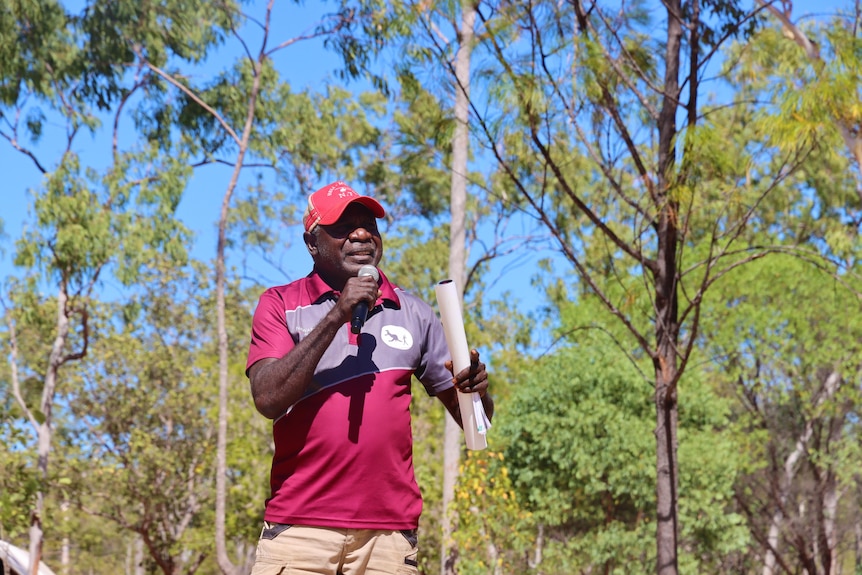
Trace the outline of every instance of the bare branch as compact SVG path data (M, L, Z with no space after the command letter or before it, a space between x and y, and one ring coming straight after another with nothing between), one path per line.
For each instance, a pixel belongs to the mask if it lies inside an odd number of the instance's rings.
M551 155L549 148L542 141L535 127L531 126L531 137L534 144L539 150L543 158L551 169L566 194L579 210L607 237L620 249L646 268L655 270L655 262L646 257L640 252L624 241L597 215L586 205L580 197L571 187L556 161Z
M22 109L20 106L15 109L14 121L10 122L8 116L0 111L0 116L11 131L11 135L1 130L0 135L10 143L14 149L22 153L26 156L30 158L37 168L42 174L47 174L47 169L41 163L34 153L30 150L21 146L18 136L18 127Z
M81 349L79 351L66 354L61 361L61 365L71 361L79 360L86 356L88 350L89 336L89 314L85 304L79 308L73 309L67 309L67 317L72 313L78 313L81 317L81 335L83 340Z
M18 343L16 323L4 301L0 297L0 303L2 303L9 327L10 347L10 356L9 360L11 380L13 396L27 419L35 431L38 432L39 424L34 415L26 403L21 392L20 382L20 378L18 370L18 355L19 347Z
M0 135L10 143L13 148L30 158L36 167L42 174L46 174L47 172L46 168L41 163L33 152L21 146L18 141L17 137L14 137L4 132L0 131Z
M569 101L564 96L555 76L547 66L546 55L542 46L541 35L536 29L536 38L540 49L542 69L547 80L559 98L570 119L571 123L590 156L602 172L608 182L622 200L647 219L651 219L641 206L624 192L620 183L614 176L609 167L586 136L578 121L576 112ZM611 113L614 124L619 131L634 161L640 175L654 201L653 185L648 172L641 159L640 154L620 116L619 110L604 84L602 90L605 108Z
M232 138L238 145L242 142L239 137L220 114L205 102L186 86L175 79L169 74L148 61L144 60L147 67L184 93L191 99L212 115Z
M650 357L654 357L655 351L649 344L645 337L599 287L592 276L574 253L570 245L564 240L563 235L540 205L536 201L513 171L495 147L494 152L498 162L503 168L508 177L534 209L546 227L550 230L562 252L565 256L575 267L580 276L605 305L612 315L616 316L632 334L642 348ZM484 119L480 117L480 122L485 130L487 129Z
M235 39L239 42L242 47L246 57L252 64L255 61L250 49L242 36L239 34L234 21L232 13L226 10L228 16L230 29ZM254 19L250 19L253 21L264 30L264 41L261 45L265 46L265 40L268 35L269 17L271 10L267 10L266 19L267 19L266 24L262 25ZM225 8L227 6L223 3L221 7Z
M112 134L112 152L115 159L118 155L118 135L121 116L126 104L135 92L145 84L140 78L140 73L144 65L143 61L139 61L139 65L136 74L136 79L131 88L120 99L114 118Z
M265 52L265 56L270 56L274 53L290 46L296 43L333 34L343 27L347 23L341 22L338 25L331 29L313 33L300 35L282 42L273 48Z
M646 268L655 269L655 264L616 235L581 199L568 184L568 182L554 158L552 158L549 148L543 142L538 131L536 114L531 108L529 102L521 102L522 108L528 117L532 141L539 151L541 156L550 168L566 194L580 211L604 234L611 239L618 248L626 253ZM517 76L505 58L496 37L493 33L488 35L499 62L503 66L506 73L513 82L517 84ZM481 114L471 100L471 105L477 118L479 118L489 143L494 141ZM519 184L519 189L525 196L529 196L528 192ZM507 169L507 174L516 179L518 178L511 170ZM502 158L498 156L498 160L504 162ZM497 149L493 151L497 156Z
M645 108L653 120L657 122L659 118L659 112L645 95L639 91L631 80L631 74L621 68L617 59L612 56L603 43L597 43L602 50L606 62L610 63L617 75L636 96L638 100ZM649 77L639 66L616 32L609 23L601 8L597 8L596 12L617 43L628 64L637 72L637 77L657 94L661 94L662 90L653 84ZM590 29L598 36L598 32L590 19L585 19Z

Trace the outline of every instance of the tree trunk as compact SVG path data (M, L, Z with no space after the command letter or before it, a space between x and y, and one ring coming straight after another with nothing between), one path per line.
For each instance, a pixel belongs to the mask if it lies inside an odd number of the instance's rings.
M452 541L453 526L454 522L451 508L454 497L455 484L457 479L461 449L462 433L460 428L455 420L448 416L445 419L443 465L442 517L441 558L441 575L454 575L454 568L457 552Z
M656 437L656 488L657 522L656 534L657 548L657 574L662 575L676 575L678 571L678 498L677 429L678 419L677 396L674 381L676 370L674 364L666 365L674 359L661 357L661 363L665 363L662 369L657 370L655 399L657 422L655 433Z
M41 488L36 494L36 501L35 506L31 513L31 522L29 532L30 541L29 545L30 575L38 575L38 569L41 558L43 542L42 515L44 508L44 497ZM41 431L40 433L40 451L41 449Z
M71 541L67 529L63 529L65 533L62 539L61 546L60 572L64 575L69 575L71 572L70 553ZM68 499L64 499L61 505L62 519L64 524L68 525L69 513L71 506Z
M854 523L855 545L854 544L855 568L854 573L862 572L862 518L858 514L858 507L857 510L857 515Z
M449 276L455 283L459 297L463 304L465 286L466 252L466 203L468 144L470 61L476 12L472 2L466 1L462 3L462 16L461 27L458 37L459 46L455 66L455 128L452 147L452 169L450 199L450 239ZM454 575L457 550L452 542L453 520L451 509L463 440L461 429L451 417L446 417L444 447L444 467L442 504L441 575Z
M775 575L776 555L778 547L780 527L783 521L783 514L780 506L777 506L773 514L767 537L767 549L764 556L764 562L762 575Z
M677 431L678 416L677 394L678 292L677 278L678 206L669 193L675 157L674 142L676 134L676 119L680 96L679 78L682 31L682 13L679 0L668 0L665 4L667 11L667 37L664 90L658 124L659 137L657 187L655 194L659 214L656 228L658 245L657 256L653 277L656 292L655 303L656 354L654 358L656 422L656 491L657 519L656 534L658 575L678 575L678 492Z
M543 558L543 554L545 538L544 533L544 524L540 523L537 528L537 530L534 547L533 555L532 559L527 558L527 564L529 568L536 570L537 574L541 575L542 572L540 568Z
M216 302L217 320L219 387L218 397L219 401L217 443L215 522L216 548L217 561L222 573L229 574L236 570L227 553L225 525L226 516L227 478L226 448L227 444L227 425L229 413L228 400L228 386L229 382L228 365L228 351L229 345L226 326L225 263L226 223L230 200L241 164L241 159L236 165L230 185L223 198L219 224L216 265Z
M821 503L821 560L825 575L838 575L840 571L840 559L838 551L839 537L837 525L838 504L841 496L837 485L838 481L833 466L825 461L826 468L820 481ZM840 442L844 427L845 421L843 414L837 414L828 421L828 439L830 447L836 445ZM833 371L826 379L824 384L825 394L823 401L829 401L835 396L840 387L841 377L838 372Z
M218 339L219 401L217 447L215 520L216 558L219 569L226 575L240 574L244 568L247 559L241 558L240 564L234 564L228 555L226 543L227 456L227 428L229 412L228 398L229 380L229 346L226 315L226 264L227 226L231 200L239 179L254 124L254 119L261 82L261 62L254 62L255 68L253 82L249 94L244 125L241 138L235 140L238 148L233 172L222 199L218 228L217 252L215 265L216 285L216 303ZM269 23L269 13L272 9L272 2L267 7L266 23Z
M795 476L797 463L804 452L813 432L813 426L811 422L807 422L804 432L797 440L794 449L785 460L783 467L783 474L775 483L779 491L772 496L776 505L770 526L767 540L769 546L765 553L763 575L771 575L775 574L776 556L778 552L779 535L784 516L783 511L787 503L790 488Z
M135 563L132 571L133 575L145 575L144 563L145 555L144 542L142 537L139 534L134 541L134 555Z
M838 575L840 568L840 558L838 552L838 544L839 538L836 525L836 520L838 505L840 498L837 488L835 475L833 471L829 469L823 490L822 499L822 513L821 526L822 532L821 553L824 575Z
M215 521L217 563L223 574L239 574L245 561L236 566L227 554L226 539L227 461L227 432L229 413L228 391L229 381L228 365L229 361L229 346L226 315L226 237L227 221L232 194L236 186L247 147L247 136L243 139L237 158L233 174L223 198L218 228L216 268L216 299L218 339L219 397L218 428L217 445ZM253 115L254 105L249 106L249 117ZM256 78L255 87L259 84Z
M56 334L49 357L40 407L43 420L37 427L38 447L38 468L41 484L36 496L36 503L31 515L29 552L30 558L30 575L37 575L43 551L44 488L48 477L49 458L52 441L52 414L54 397L59 370L64 360L64 350L68 339L69 319L67 312L68 296L65 279L61 281L57 297Z

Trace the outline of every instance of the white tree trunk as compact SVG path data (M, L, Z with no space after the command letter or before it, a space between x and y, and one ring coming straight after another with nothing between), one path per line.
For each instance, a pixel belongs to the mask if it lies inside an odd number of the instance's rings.
M144 562L145 555L144 554L144 542L142 537L138 536L135 540L134 545L134 558L135 562L133 572L134 575L145 575Z
M784 516L783 511L787 503L791 486L795 477L797 463L804 453L814 430L814 420L807 420L803 432L797 440L794 449L785 459L782 476L778 478L778 492L775 497L777 501L767 539L769 544L764 557L763 575L774 575L777 561L776 555L778 551L779 535ZM840 382L840 375L834 371L828 377L821 392L815 399L815 407L832 398L838 390ZM801 516L804 511L799 511Z
M459 46L455 66L455 114L456 122L453 140L450 203L450 241L449 276L455 283L461 301L463 302L467 256L466 233L467 164L469 140L468 124L469 120L469 85L470 61L476 12L472 2L466 1L462 3L461 29L458 35ZM454 561L457 551L451 543L454 519L451 510L463 439L461 429L451 417L447 417L444 441L443 513L441 548L441 575L454 575Z
M61 548L60 570L63 575L67 575L71 572L70 557L70 549L71 543L68 534L65 534L62 539ZM61 505L62 518L64 523L68 523L68 518L70 507L69 501L65 498ZM69 533L65 529L64 533Z
M802 435L798 438L794 449L785 460L783 468L783 475L779 478L778 485L777 502L770 527L768 537L769 547L766 551L764 559L763 575L774 575L776 563L776 554L778 550L779 535L784 516L783 511L788 499L789 491L796 473L796 464L804 452L813 432L813 422L808 421Z
M52 442L52 411L59 370L64 361L65 349L68 340L69 326L69 318L67 314L68 295L65 282L61 281L57 296L56 333L48 361L40 405L41 415L41 423L36 424L38 464L39 477L44 482L48 477L49 458ZM30 558L30 575L37 575L43 552L43 525L45 500L43 483L36 494L36 503L31 515L29 552ZM33 415L29 414L30 420L34 421Z

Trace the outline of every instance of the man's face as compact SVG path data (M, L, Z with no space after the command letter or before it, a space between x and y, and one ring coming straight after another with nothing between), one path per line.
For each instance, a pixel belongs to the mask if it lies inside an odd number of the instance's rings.
M377 220L369 209L356 202L347 207L337 222L331 225L320 226L312 233L305 234L306 245L322 278L334 289L341 290L348 278L356 276L362 266L368 264L377 266L382 256L382 240L377 227Z

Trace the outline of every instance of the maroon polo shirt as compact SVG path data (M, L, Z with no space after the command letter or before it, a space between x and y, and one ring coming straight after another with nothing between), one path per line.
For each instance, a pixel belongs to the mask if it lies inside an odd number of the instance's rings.
M322 357L314 373L314 382L305 395L272 425L275 448L271 473L271 495L266 504L265 519L270 522L362 529L412 529L417 527L423 504L413 469L410 415L411 377L414 373L431 396L452 386L450 373L443 365L450 357L441 322L428 304L395 286L381 273L381 297L369 314L361 334L351 334L349 322L344 324ZM272 287L263 293L254 314L247 369L261 358L282 358L320 322L339 297L314 271L308 276L284 286Z

